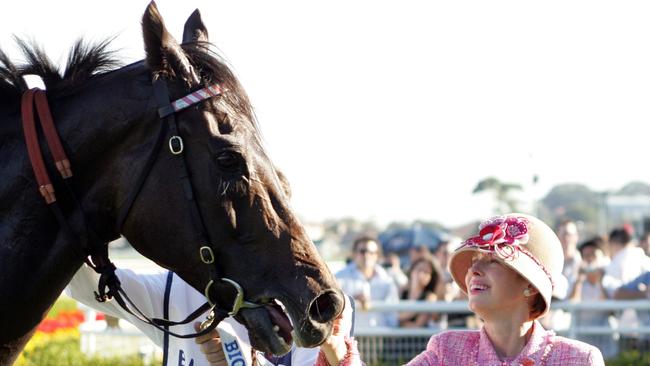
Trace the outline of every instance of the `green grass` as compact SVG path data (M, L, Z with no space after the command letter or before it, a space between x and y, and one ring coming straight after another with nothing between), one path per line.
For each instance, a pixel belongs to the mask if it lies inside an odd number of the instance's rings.
M65 296L60 296L50 309L46 317L49 318L56 318L60 312L72 311L77 310L78 306L77 307L77 302L73 299L69 297Z
M23 359L22 357L16 365L25 366L145 366L142 360L136 355L121 357L104 358L95 356L91 357L87 356L80 351L79 341L78 337L66 337L68 338L49 341L32 349L23 352Z
M637 350L629 350L621 352L616 358L607 360L606 363L607 366L646 366L650 365L650 352L641 352Z

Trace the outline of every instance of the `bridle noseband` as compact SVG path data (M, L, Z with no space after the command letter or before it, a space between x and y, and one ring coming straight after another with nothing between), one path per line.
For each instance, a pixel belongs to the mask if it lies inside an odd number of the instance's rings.
M100 274L98 290L95 294L97 301L103 302L112 298L126 311L142 321L151 325L168 334L182 338L190 338L205 334L214 329L219 322L228 316L235 316L242 308L256 308L264 305L244 300L244 289L236 282L222 276L216 264L210 238L196 200L184 153L184 144L176 122L175 113L200 102L221 95L223 91L217 83L195 91L170 103L169 92L166 82L160 78L153 80L153 89L158 107L158 115L162 121L158 137L148 157L143 170L126 200L120 209L117 220L117 231L121 232L130 211L154 165L165 140L181 172L180 178L184 194L189 204L191 218L195 230L196 242L204 244L199 248L199 256L202 262L207 265L210 272L210 280L203 291L208 301L182 321L177 322L164 319L150 318L142 313L123 290L115 273L116 267L108 257L108 245L101 240L86 223L85 214L71 187L72 171L54 126L44 90L32 89L25 92L22 99L23 126L29 155L41 194L54 213L69 239L80 243L85 253L84 257L87 264ZM53 154L57 168L62 176L70 194L81 211L87 241L81 240L79 235L75 235L57 203L54 188L49 178L42 156L35 127L34 108L34 100L47 142ZM207 310L211 310L211 323L203 326L201 332L181 335L168 330L169 326L186 324L200 316ZM236 293L231 308L225 308L210 299L210 289L225 285L233 288Z

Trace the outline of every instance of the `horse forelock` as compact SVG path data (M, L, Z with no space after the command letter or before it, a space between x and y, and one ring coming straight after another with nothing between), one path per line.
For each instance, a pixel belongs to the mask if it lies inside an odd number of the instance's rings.
M229 123L235 123L242 122L250 124L250 125L258 136L260 135L260 130L250 101L239 81L230 68L224 58L219 55L215 50L215 46L207 42L189 42L181 45L185 53L188 57L194 69L199 75L202 81L206 86L215 83L219 83L225 93L221 96L221 100L228 105L228 109L236 115L229 115Z

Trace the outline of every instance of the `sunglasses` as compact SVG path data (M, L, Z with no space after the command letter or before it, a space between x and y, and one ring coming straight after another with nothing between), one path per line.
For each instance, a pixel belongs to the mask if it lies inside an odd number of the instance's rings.
M373 251L366 249L358 249L356 252L360 254L367 254L365 253L372 254L378 254L378 251Z

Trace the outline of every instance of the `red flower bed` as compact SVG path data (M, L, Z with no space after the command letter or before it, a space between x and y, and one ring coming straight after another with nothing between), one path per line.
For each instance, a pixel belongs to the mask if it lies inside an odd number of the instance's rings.
M53 333L61 329L73 329L77 328L79 324L83 322L85 318L83 313L79 310L66 310L58 313L56 317L52 318L46 318L38 325L37 332L49 333Z

